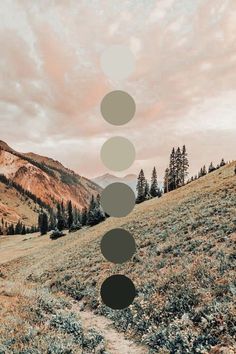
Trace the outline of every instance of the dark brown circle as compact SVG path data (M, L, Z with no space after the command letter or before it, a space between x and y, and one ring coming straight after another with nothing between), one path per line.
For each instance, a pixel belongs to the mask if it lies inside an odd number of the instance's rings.
M112 275L104 281L101 287L101 292L100 292L103 303L107 306L115 310L127 308L133 301L136 295L136 290L134 285L132 281L127 277L123 275Z

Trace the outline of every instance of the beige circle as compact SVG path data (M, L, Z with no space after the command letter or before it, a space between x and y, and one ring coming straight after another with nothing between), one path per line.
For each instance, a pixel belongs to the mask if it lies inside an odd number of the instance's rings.
M109 47L102 53L100 61L101 63L101 67L104 73L110 78L114 80L121 80L125 79L133 72L135 65L134 57L131 51L127 46L123 45L113 45Z
M129 94L125 92L120 90L116 90L109 93L104 97L101 103L101 111L102 115L106 121L112 124L117 126L125 124L129 122L133 117L135 113L135 102L133 98Z
M135 195L132 189L124 183L116 182L111 184L110 184L102 191L101 196L101 205L104 211L109 215L115 217L123 217L129 214L133 209L135 205Z
M127 139L123 137L117 136L109 139L103 144L101 151L101 158L105 166L109 169L113 171L121 171L126 169L131 166L135 159L135 149L132 143Z

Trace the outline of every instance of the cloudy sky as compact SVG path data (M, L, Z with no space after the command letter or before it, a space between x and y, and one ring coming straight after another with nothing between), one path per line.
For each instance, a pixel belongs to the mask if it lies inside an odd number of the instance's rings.
M186 144L191 163L190 174L195 173L201 165L212 160L216 163L224 156L226 160L235 159L236 139L236 0L44 0L1 0L0 5L0 138L19 151L26 152L30 151L55 158L82 175L92 177L108 172L100 160L100 150L103 143L111 136L118 135L129 137L136 147L136 162L124 174L138 171L142 166L148 174L155 163L161 178L168 161L168 156L172 146ZM105 94L115 89L123 89L133 96L137 109L134 119L123 127L112 126L104 121L100 113L100 103ZM136 66L132 75L123 82L109 81L100 68L100 55L112 44L120 44L128 46L135 56Z

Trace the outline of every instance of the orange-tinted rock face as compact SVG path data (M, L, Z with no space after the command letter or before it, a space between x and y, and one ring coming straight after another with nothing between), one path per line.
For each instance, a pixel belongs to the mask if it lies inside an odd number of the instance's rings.
M55 206L56 202L67 201L71 200L73 205L81 209L89 203L92 194L96 195L101 192L101 188L94 183L66 168L57 161L31 153L27 154L22 154L15 151L10 148L4 143L0 141L0 174L4 175L35 195L50 206ZM2 206L4 201L1 199Z

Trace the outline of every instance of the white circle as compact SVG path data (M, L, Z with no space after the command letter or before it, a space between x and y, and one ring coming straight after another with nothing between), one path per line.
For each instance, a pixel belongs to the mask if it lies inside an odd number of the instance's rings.
M114 80L122 80L127 78L133 71L135 66L135 62L134 57L131 51L127 46L121 45L112 45L103 52L101 56L101 66L104 73L110 78Z

